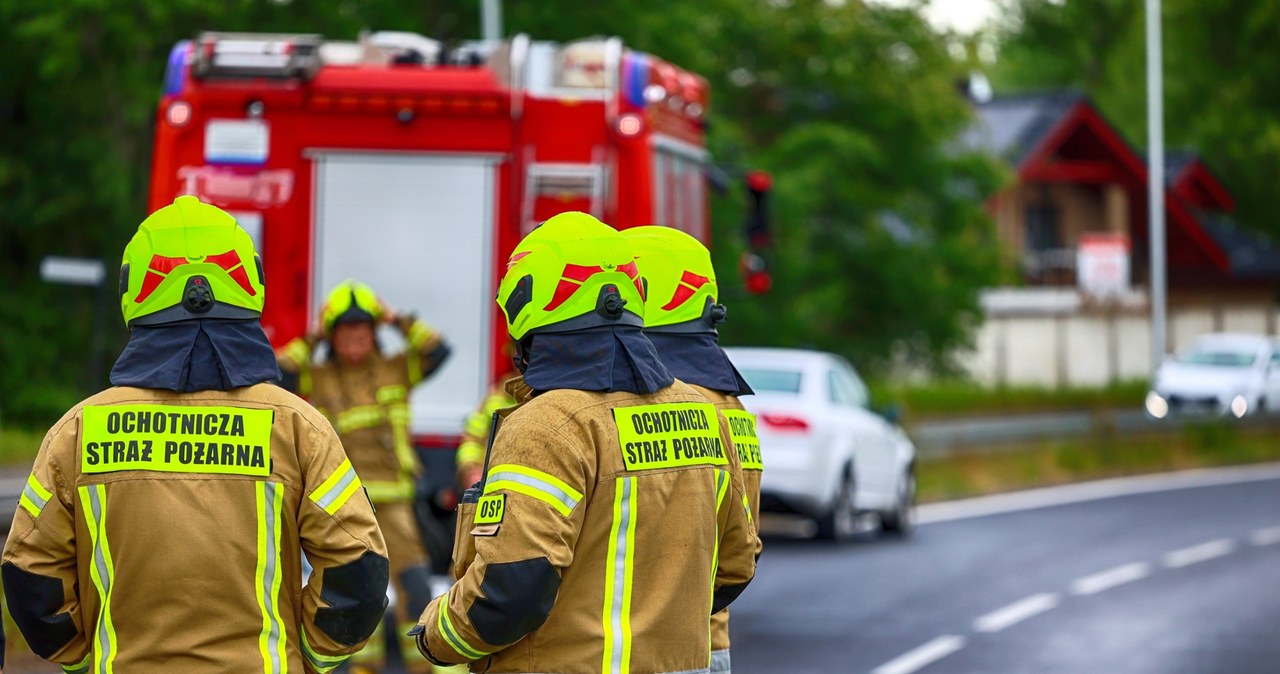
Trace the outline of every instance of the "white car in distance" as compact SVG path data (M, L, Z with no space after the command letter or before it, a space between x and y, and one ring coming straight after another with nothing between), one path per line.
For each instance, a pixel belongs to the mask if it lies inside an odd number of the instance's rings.
M851 365L839 356L825 352L793 349L728 347L726 352L756 393L742 398L743 405L755 415L764 465L761 502L763 511L800 515L816 521L818 538L845 540L857 532L862 515L875 514L884 533L907 534L912 530L915 498L914 446L899 426L869 409L868 390Z
M1211 333L1199 337L1187 347L1164 361L1159 368L1145 402L1146 411L1157 419L1186 414L1231 415L1237 418L1280 407L1280 344L1270 337L1247 334Z

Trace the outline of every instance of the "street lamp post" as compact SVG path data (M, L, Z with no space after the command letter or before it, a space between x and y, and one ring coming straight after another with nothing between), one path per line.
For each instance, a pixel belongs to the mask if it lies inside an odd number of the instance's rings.
M1166 332L1166 251L1163 104L1161 16L1161 0L1146 0L1146 31L1148 122L1149 254L1151 318L1151 371L1153 376L1163 360L1167 349Z

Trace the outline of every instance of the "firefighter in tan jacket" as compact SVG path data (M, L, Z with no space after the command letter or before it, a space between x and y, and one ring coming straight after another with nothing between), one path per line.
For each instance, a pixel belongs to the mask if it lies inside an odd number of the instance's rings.
M303 395L332 422L373 503L389 551L391 579L397 597L396 614L399 635L410 629L429 600L429 560L418 529L413 508L416 480L422 471L410 440L408 393L438 369L450 353L440 334L422 321L390 310L367 285L348 279L333 289L320 312L319 330L290 342L277 354L285 385ZM381 353L374 330L379 323L398 327L406 342L405 351L389 357ZM381 668L383 661L381 631L368 649L352 659L366 671ZM404 638L400 649L410 673L431 672L431 665L421 658L411 639ZM320 339L326 339L330 348L327 360L315 366L312 361L313 349Z
M756 544L742 500L743 488L727 425L705 399L669 374L642 333L643 290L625 241L617 232L580 212L553 216L521 242L512 255L498 294L524 375L508 387L520 406L503 413L488 460L483 487L464 496L454 562L458 583L428 606L415 630L424 653L437 664L471 662L472 671L571 674L602 672L646 674L708 671L710 656L708 617L736 599L753 575Z
M388 568L384 542L359 481L330 425L305 402L269 383L279 377L273 355L259 322L264 290L260 266L249 237L227 214L192 197L181 197L145 220L125 250L121 274L122 310L132 336L110 375L114 386L76 405L47 433L21 497L0 566L10 611L32 650L71 673L328 672L362 647L384 611ZM303 578L302 552L315 570Z
M709 251L692 236L669 227L646 226L627 229L623 233L634 255L640 276L646 283L645 333L670 372L707 398L728 419L733 442L740 458L753 525L757 524L760 510L760 483L763 467L754 416L745 410L737 396L752 394L751 389L719 346L717 325L726 318L725 308L717 302L718 286ZM712 650L711 673L730 673L729 610L712 615ZM755 554L758 560L761 549L759 543Z

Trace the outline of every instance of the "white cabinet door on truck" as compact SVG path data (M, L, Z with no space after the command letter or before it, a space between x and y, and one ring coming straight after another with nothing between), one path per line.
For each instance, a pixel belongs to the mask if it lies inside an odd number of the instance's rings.
M490 377L495 197L498 157L425 153L366 153L335 151L311 151L315 169L315 226L311 296L313 310L317 310L331 287L349 277L367 283L397 310L413 312L444 333L453 351L449 361L411 397L412 430L415 434L458 435L464 419L484 393ZM404 344L388 329L379 334L383 348L394 352Z

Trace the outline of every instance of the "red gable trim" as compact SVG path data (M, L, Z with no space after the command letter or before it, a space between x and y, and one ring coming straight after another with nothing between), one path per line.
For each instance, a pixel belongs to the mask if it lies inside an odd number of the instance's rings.
M1234 211L1234 198L1199 158L1189 161L1178 175L1170 177L1170 182L1175 193L1190 205L1206 210L1217 210L1227 212Z
M1086 128L1092 132L1128 179L1120 182L1127 182L1133 191L1144 194L1148 179L1147 167L1140 157L1134 153L1120 136L1087 101L1081 100L1074 104L1057 122L1053 128L1024 158L1018 167L1019 178L1026 183L1044 179L1036 177L1061 171L1053 157L1078 129ZM1189 237L1214 266L1224 273L1230 270L1228 256L1200 226L1183 202L1165 189L1165 205L1168 221Z

